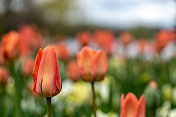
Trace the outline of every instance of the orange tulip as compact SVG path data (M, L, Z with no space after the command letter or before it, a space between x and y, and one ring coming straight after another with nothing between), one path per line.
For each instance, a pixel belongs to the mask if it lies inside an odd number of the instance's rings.
M145 99L144 95L141 96L139 100L139 102L136 97L133 93L128 93L126 97L127 98L124 98L124 94L122 94L121 99L121 112L120 116L123 117L145 117Z
M84 46L85 46L89 44L91 39L91 35L90 32L79 32L76 37L77 37L77 39L83 47Z
M32 75L31 74L33 69L34 61L32 58L27 58L22 65L22 73L26 76Z
M69 78L73 81L74 81L74 82L79 80L80 76L79 69L77 63L74 61L72 61L68 64L67 69L67 73Z
M171 40L170 37L170 33L169 32L165 30L163 30L159 31L156 35L156 46L155 44L156 48L156 51L159 52L163 50L169 42Z
M120 39L123 45L126 46L131 42L132 38L132 36L130 32L126 31L122 32L120 35Z
M57 60L55 51L52 47L48 46L43 49L45 50L41 49L40 49L38 53L34 64L33 73L34 86L33 90L38 94L45 97L52 97L58 94L61 90L61 79L60 75L59 68Z
M54 49L55 49L57 57L61 60L65 62L66 61L69 59L70 55L70 53L66 45L62 43L59 43L52 46Z
M25 26L21 26L19 29L20 35L22 42L21 44L23 45L23 43L26 47L27 45L29 49L31 45L31 49L35 49L33 48L37 49L41 47L43 43L43 37L42 37L38 28L36 25L23 25ZM23 51L24 51L24 49L20 50ZM26 51L28 51L27 49Z
M106 51L109 53L107 54L111 54L112 53L112 49L114 42L115 37L114 36L113 32L108 30L99 30L101 31L96 31L95 33L95 37L96 41L99 45L101 47Z
M138 45L139 53L143 54L144 52L145 54L145 51L147 44L146 40L143 39L143 40L138 41Z
M88 47L84 47L79 53L78 51L77 58L77 62L80 72L82 76L85 81L99 81L103 80L105 75L106 75L108 66L107 57L107 56L104 51L100 50L96 51L97 50L93 50Z
M9 75L7 69L0 67L0 85L6 85L8 81Z
M9 32L9 33L2 36L1 49L1 55L2 63L7 62L11 60L12 60L19 55L19 42L20 40L18 32L12 31Z

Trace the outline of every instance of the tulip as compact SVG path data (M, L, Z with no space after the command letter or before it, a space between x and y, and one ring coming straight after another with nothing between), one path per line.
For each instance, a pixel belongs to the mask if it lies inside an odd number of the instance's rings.
M33 75L34 85L33 91L40 95L44 97L46 97L47 103L47 111L48 117L51 117L51 98L59 93L60 93L62 85L61 83L61 79L60 75L59 68L58 64L55 50L50 46L48 46L43 49L45 50L41 49L40 49L35 60L33 71Z
M65 62L66 61L69 59L70 53L66 45L62 43L59 43L52 46L54 49L55 49L57 57L61 60Z
M125 31L121 33L120 36L121 41L124 46L126 46L131 42L132 38L132 36L130 32L126 31Z
M79 80L80 76L79 69L77 63L75 61L71 61L68 65L67 68L67 72L68 76L71 80L75 82Z
M163 30L159 31L156 35L156 43L155 47L156 45L156 50L157 52L161 52L166 46L169 42L170 40L170 33L169 32L165 30Z
M77 62L81 75L85 81L91 82L92 89L93 111L94 117L96 117L96 104L95 99L96 101L95 89L95 85L94 87L95 81L102 81L104 78L107 72L108 64L107 60L107 56L104 51L100 50L96 51L97 50L93 50L88 47L84 47L79 53L78 51L77 58Z
M31 75L33 70L34 60L31 58L25 58L27 59L23 62L22 67L22 73L26 76L27 76Z
M90 32L79 32L76 37L78 41L79 41L82 46L85 46L89 44L91 39L91 35Z
M23 25L25 26L21 26L19 29L20 37L22 41L21 45L25 45L25 47L29 47L24 49L26 49L25 53L23 48L21 48L22 53L20 54L24 54L29 51L28 49L30 48L35 49L33 48L37 49L42 46L43 42L43 38L40 33L38 27L35 25Z
M120 116L123 117L145 117L145 99L144 95L141 96L139 100L139 102L136 97L133 93L128 93L126 97L127 98L124 98L124 94L122 94L121 99L121 111Z
M95 33L95 37L96 41L99 45L99 46L105 50L108 54L112 54L112 50L114 42L115 37L114 36L113 32L108 30L99 30L101 31L96 31Z
M18 32L12 31L9 32L9 33L2 36L1 48L0 52L1 50L0 54L1 52L1 59L2 61L1 60L2 63L11 61L12 60L18 56L19 54L19 44L20 38Z
M59 68L57 60L55 51L52 47L48 46L43 49L45 50L41 49L40 49L35 60L33 71L34 88L33 89L36 93L42 96L47 97L52 97L58 94L61 90L61 79L59 71Z
M2 67L0 67L0 84L1 86L5 86L7 84L9 76L7 69L6 69Z
M82 76L85 81L91 81L89 82L96 81L102 81L104 78L107 72L108 64L107 60L107 56L104 51L100 50L96 51L97 50L93 50L88 47L84 47L79 53L78 51L77 58L77 62L80 72Z

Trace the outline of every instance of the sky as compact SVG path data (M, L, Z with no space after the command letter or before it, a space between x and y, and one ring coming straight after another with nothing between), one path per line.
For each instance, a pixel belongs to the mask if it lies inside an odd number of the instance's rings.
M78 3L85 17L86 23L91 24L93 24L105 26L117 28L119 27L124 28L133 27L137 25L139 25L151 27L172 28L176 22L176 1L174 0L78 0Z

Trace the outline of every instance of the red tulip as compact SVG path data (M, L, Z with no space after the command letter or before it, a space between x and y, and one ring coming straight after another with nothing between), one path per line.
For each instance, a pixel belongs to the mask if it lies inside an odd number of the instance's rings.
M55 50L56 52L57 57L61 60L65 62L66 61L69 59L70 53L66 45L62 43L58 43L60 44L56 44L52 46Z
M132 36L130 32L125 31L121 33L120 36L121 41L124 46L126 46L131 42L132 38Z
M169 32L165 30L163 30L159 31L156 35L156 51L158 52L162 51L169 42L171 40L170 37L170 33Z
M139 52L142 53L140 54L145 53L145 51L147 44L146 40L142 40L138 41L138 46Z
M52 47L48 46L43 49L45 50L41 49L40 49L37 55L34 65L33 72L34 88L33 90L38 94L45 97L51 97L57 95L61 90L61 79L60 75L59 68L57 60L55 51Z
M42 46L43 42L43 38L40 33L39 30L36 25L23 25L25 26L21 26L19 29L20 39L21 37L20 46L20 54L22 55L26 55L30 54L31 50L34 50L34 52L37 48L37 50Z
M79 32L76 37L77 37L78 41L80 42L82 46L85 46L89 44L91 39L91 35L90 32Z
M0 67L0 85L6 85L8 81L9 75L7 69Z
M125 99L123 94L122 93L121 100L121 112L120 116L123 117L145 117L145 99L144 95L141 96L139 100L139 102L136 97L133 93L128 93Z
M84 47L79 53L78 51L77 58L77 62L80 72L82 76L85 81L99 81L103 80L105 75L106 75L108 66L107 57L107 56L104 51L100 50L96 51L97 50L93 50L88 47Z
M18 33L14 31L10 31L9 33L2 36L1 49L1 58L3 63L12 60L19 55L19 44L20 38Z
M79 68L76 62L75 61L71 61L68 65L67 68L67 72L68 76L71 80L75 82L76 81L78 81L80 77Z
M31 74L33 69L34 61L32 58L27 58L22 65L22 73L26 76L32 75Z
M101 47L110 54L112 53L112 49L115 37L114 36L113 32L112 32L108 30L102 30L100 31L96 31L95 36L96 41L99 45Z

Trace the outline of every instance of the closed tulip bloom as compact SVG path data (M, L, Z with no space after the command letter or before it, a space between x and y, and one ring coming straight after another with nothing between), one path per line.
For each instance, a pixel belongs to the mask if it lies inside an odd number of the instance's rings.
M2 62L6 62L13 59L19 55L19 44L20 38L18 32L13 31L9 32L9 33L2 36L1 49L1 56Z
M0 67L0 85L4 85L3 86L7 84L9 76L7 69Z
M35 60L33 71L34 88L33 89L36 93L42 96L47 97L52 97L58 94L61 90L61 79L60 75L59 68L57 60L55 51L52 47L48 46L43 49L45 50L41 49L40 49Z
M95 81L99 81L103 80L105 75L106 75L108 66L107 57L106 53L104 51L100 50L96 51L97 50L93 50L88 47L84 47L79 53L78 51L77 58L77 62L80 72L82 76L85 81L91 81L89 82Z
M145 117L145 99L144 95L141 96L139 100L139 102L136 97L133 93L128 93L126 97L124 99L124 95L122 93L121 100L121 112L120 117Z

